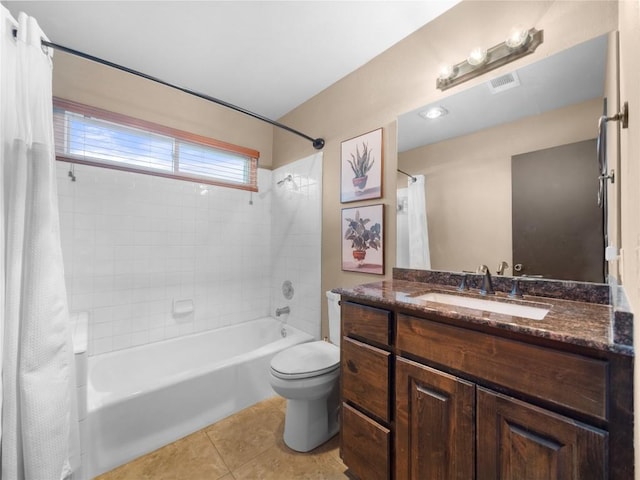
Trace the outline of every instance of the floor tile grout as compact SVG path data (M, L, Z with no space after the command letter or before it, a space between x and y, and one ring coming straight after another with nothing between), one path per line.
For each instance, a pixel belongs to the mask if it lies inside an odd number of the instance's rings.
M205 433L214 447L218 452L223 462L228 469L229 473L233 474L233 472L241 468L269 450L273 445L267 447L263 450L256 453L250 457L247 457L245 461L238 465L233 470L229 467L224 455L216 445L215 440L209 436L209 435L206 431ZM263 414L267 412L271 413L275 413L276 415L281 411L276 407L265 407L265 411ZM260 404L256 404L235 414L235 415L239 414L256 406ZM204 428L207 429L211 426Z
M223 456L215 444L206 431L203 431L206 429L201 429L205 435L205 436L217 453L228 472L224 474L218 478L222 478L228 475L232 474L232 472L228 465ZM207 428L209 427L204 427Z

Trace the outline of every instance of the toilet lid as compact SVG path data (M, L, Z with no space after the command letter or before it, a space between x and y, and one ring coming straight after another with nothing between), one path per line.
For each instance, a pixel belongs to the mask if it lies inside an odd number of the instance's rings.
M339 366L340 356L339 348L329 342L321 341L317 341L300 344L282 351L273 357L271 364L271 371L278 377L291 379L318 376L336 369Z

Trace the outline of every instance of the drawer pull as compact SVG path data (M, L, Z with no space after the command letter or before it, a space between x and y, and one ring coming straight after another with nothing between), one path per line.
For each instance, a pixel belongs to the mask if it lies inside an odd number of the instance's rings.
M358 373L358 368L356 364L351 360L348 360L347 362L347 366L349 370L353 373Z

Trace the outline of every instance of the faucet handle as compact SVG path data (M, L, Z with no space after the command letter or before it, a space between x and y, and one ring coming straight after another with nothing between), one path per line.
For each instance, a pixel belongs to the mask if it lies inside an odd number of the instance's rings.
M468 285L467 284L467 275L468 274L464 273L462 274L462 278L459 285L457 289L459 291L464 291L469 289Z
M496 272L497 275L503 275L505 270L510 267L508 263L505 261L500 261L500 262L498 265Z
M522 298L523 296L522 291L521 293L519 279L517 278L513 278L512 281L512 288L510 294L509 292L509 297L514 298Z

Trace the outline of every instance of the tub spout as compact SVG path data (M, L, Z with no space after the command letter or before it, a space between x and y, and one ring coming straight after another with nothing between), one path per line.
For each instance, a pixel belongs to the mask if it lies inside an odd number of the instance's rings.
M276 317L278 317L283 314L289 314L290 312L290 307L288 306L280 308L276 308Z

